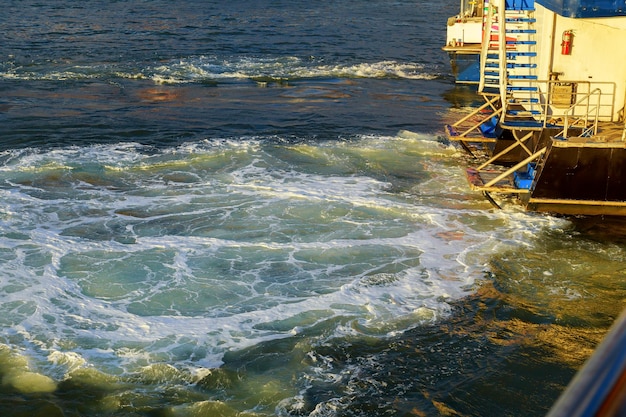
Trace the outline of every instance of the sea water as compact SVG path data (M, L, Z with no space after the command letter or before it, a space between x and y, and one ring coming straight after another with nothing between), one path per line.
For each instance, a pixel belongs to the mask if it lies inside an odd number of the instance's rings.
M608 219L573 219L527 213L513 205L497 211L468 187L462 169L474 161L440 136L442 123L462 116L474 102L471 91L454 85L442 46L447 16L455 13L456 2L372 1L116 1L4 2L0 22L6 40L0 45L0 359L0 409L3 416L319 416L544 415L623 308L626 247L622 222Z

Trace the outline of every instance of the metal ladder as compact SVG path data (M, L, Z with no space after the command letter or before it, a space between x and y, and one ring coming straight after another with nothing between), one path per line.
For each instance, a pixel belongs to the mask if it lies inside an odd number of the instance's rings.
M534 8L534 0L488 0L481 53L481 74L478 92L485 94L500 94L503 111L500 122L502 126L530 130L543 128L545 119L539 97L536 69L536 41L537 31L535 27Z

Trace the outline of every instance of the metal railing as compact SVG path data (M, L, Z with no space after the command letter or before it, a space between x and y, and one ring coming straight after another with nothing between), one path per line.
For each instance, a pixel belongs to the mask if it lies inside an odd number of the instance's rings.
M529 163L537 160L546 152L547 148L544 147L520 162L506 170L500 173L495 177L489 181L484 184L484 188L487 189L493 186L503 179L511 175L518 170L523 167L527 166Z
M456 129L464 129L456 133L460 140L467 138L471 142L471 135L474 133L480 135L480 127L493 117L498 116L502 112L502 108L497 105L501 97L497 96L494 96L490 98L485 96L486 103L485 103L464 117L453 124L451 126ZM472 118L482 113L487 110L483 117L478 120L474 120L467 128L465 123Z
M615 98L616 84L612 82L595 82L575 80L508 80L512 86L537 86L537 92L509 92L508 104L517 103L527 111L514 115L508 113L504 116L510 119L515 117L532 118L543 123L543 127L550 125L570 128L576 125L580 126L584 121L585 130L590 122L597 128L597 121L612 121L615 117Z
M602 93L601 89L595 89L586 95L585 95L573 105L565 112L563 130L558 134L556 136L567 140L570 127L578 127L582 129L581 133L576 136L589 136L597 134L600 108L600 101ZM574 116L574 109L580 106L586 109L580 116ZM595 95L597 99L596 103L592 106L592 99Z

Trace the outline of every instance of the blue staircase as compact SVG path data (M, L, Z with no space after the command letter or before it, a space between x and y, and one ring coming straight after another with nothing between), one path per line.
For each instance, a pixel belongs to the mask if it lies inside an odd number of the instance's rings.
M534 11L535 9L534 2L535 4L534 0L505 0L507 10L508 9L523 10Z
M539 89L537 84L536 43L537 31L535 27L534 0L489 0L481 56L481 78L478 91L486 95L500 95L504 110L500 123L505 127L529 129L539 129L544 127L543 121L544 117L539 98Z

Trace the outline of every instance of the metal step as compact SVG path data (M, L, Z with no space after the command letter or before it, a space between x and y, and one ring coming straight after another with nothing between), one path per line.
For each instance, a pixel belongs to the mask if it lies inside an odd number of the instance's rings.
M485 84L483 89L482 92L482 93L487 94L498 95L500 94L499 85L487 84Z
M518 51L508 51L506 52L507 58L524 57L536 57L537 53L536 52Z
M507 40L506 43L508 45L535 45L538 43L535 41L529 40L525 41L521 40L514 40L516 41Z
M532 69L537 68L537 64L535 63L518 63L510 62L506 65L507 69L525 68ZM499 62L494 60L495 61L489 61L485 63L485 67L490 69L499 68Z
M506 101L510 104L537 104L541 101L537 98L522 98L524 99L518 98L513 98L515 99L510 99Z
M509 34L535 34L537 33L536 29L506 29L506 33Z
M483 92L490 90L499 93L504 88L507 96L516 96L516 103L522 103L531 107L538 103L538 99L532 100L539 87L529 85L539 79L534 70L538 65L533 61L537 54L535 50L537 31L533 25L538 21L533 14L534 10L534 0L505 0L505 9L502 24L500 28L504 33L492 28L487 36L489 43L483 46L488 50L483 50L481 84ZM532 118L531 113L525 112L526 117ZM505 73L501 74L502 70L501 66L504 66ZM487 15L490 22L493 15ZM499 20L499 16L495 15L495 21ZM489 14L494 10L489 9Z
M503 124L504 127L515 128L525 129L532 130L538 130L543 129L544 125L543 121L531 120L507 120Z
M508 10L514 10L518 11L521 10L535 10L534 4L534 0L506 0L505 3L505 9Z
M506 87L508 91L516 91L520 92L524 91L529 92L536 92L538 91L538 87L536 86L512 86L510 85Z
M522 117L529 117L538 116L542 114L542 112L538 110L510 110L505 113L509 116Z
M511 69L516 68L527 68L532 69L537 68L537 64L535 63L507 63L507 68Z
M521 23L536 23L536 19L535 18L523 17L507 17L505 20L506 23L512 23L510 24Z

